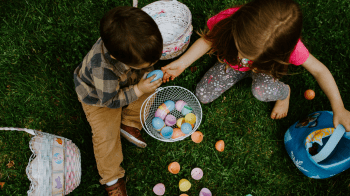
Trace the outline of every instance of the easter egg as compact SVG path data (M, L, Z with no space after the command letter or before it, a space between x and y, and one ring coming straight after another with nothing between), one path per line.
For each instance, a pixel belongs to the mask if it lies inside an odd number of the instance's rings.
M179 196L189 196L186 194L182 194Z
M195 131L197 132L194 132L191 136L192 141L196 143L200 143L203 139L203 134L199 131Z
M169 172L173 174L178 174L180 170L180 164L177 162L173 162L169 164L168 167Z
M191 124L187 123L183 123L181 126L181 131L185 134L187 134L191 132L192 131L192 127Z
M192 112L193 109L187 105L185 105L182 110L181 112L183 115L187 115L187 114Z
M195 168L191 171L191 175L193 179L198 180L199 180L203 177L203 173L202 169L198 168Z
M173 136L170 138L174 139L185 136L186 134L183 133L180 128L174 128L173 131Z
M165 138L168 139L172 137L173 133L173 129L172 128L167 126L168 127L164 127L161 131L161 135Z
M309 89L305 91L304 96L307 100L312 100L315 96L315 92L313 90Z
M181 112L184 106L188 104L182 100L180 100L176 102L175 106L178 111Z
M160 131L165 125L164 121L160 118L158 117L156 117L152 119L152 126L158 131Z
M200 192L199 196L212 196L212 194L210 190L206 188L202 188Z
M176 117L170 114L166 116L165 119L165 124L168 126L174 126L172 125L176 124Z
M189 190L191 187L191 183L189 181L185 179L181 179L179 183L179 186L180 190L184 192Z
M175 105L174 101L170 100L165 101L164 103L168 109L170 111L174 110L175 106Z
M178 122L176 123L179 128L181 128L181 126L184 122L185 124L185 118L180 118L176 121Z
M164 195L165 191L165 185L163 183L159 183L155 185L153 189L153 191L156 195L160 196Z
M160 70L155 70L151 72L147 75L147 79L148 78L154 75L155 73L156 75L156 77L150 82L153 82L161 78L163 78L163 72Z
M158 108L155 113L155 117L158 117L162 119L163 120L164 120L167 114L168 113L164 110Z
M192 113L188 113L185 117L185 122L191 124L195 124L196 120L196 115Z
M223 140L220 140L216 142L215 147L215 148L220 152L224 151L225 144Z

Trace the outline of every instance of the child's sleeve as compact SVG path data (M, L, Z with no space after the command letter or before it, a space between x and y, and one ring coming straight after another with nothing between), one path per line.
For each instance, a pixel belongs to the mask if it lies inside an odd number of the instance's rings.
M222 11L216 15L212 17L207 21L207 25L210 31L211 29L212 31L212 29L215 25L216 24L223 19L227 18L231 16L233 14L238 10L239 10L240 7L233 7L235 8L230 8L223 11Z
M309 56L309 52L305 46L301 41L300 39L299 39L294 50L291 54L289 61L289 63L293 64L298 66L299 65L303 64L307 59Z
M99 100L98 101L99 105L103 107L114 108L119 108L128 105L132 102L136 101L138 98L134 90L134 84L127 87L120 88L120 81L119 83L120 78L110 69L105 67L92 68L93 79L95 86L97 95Z

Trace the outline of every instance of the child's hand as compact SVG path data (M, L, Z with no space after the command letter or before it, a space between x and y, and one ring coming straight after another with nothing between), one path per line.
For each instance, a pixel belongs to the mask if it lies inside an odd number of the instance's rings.
M163 67L161 67L161 69L163 72L164 73L163 78L163 82L168 82L170 77L171 77L172 81L173 80L183 72L186 68L186 66L180 61L181 62L175 61L173 61L173 62Z
M344 108L345 109L335 112L334 113L333 119L334 125L335 128L336 126L337 128L338 124L342 124L348 133L349 131L350 133L350 112Z
M156 76L156 74L146 79L146 77L149 72L148 72L144 74L144 75L139 82L134 88L135 88L135 92L138 97L142 96L141 95L153 92L162 84L162 78L159 79L153 82L151 82Z

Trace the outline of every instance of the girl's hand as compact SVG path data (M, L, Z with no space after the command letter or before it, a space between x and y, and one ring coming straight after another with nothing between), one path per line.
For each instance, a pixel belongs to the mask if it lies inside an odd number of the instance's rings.
M134 86L136 95L139 97L143 95L144 94L150 93L155 91L162 83L162 78L159 79L153 82L151 82L156 76L156 74L146 79L146 77L149 72L148 72L144 74L144 75L141 79L138 84Z
M173 62L163 67L161 67L161 69L163 72L164 73L163 78L163 82L169 82L169 80L170 76L172 81L173 80L183 72L186 68L182 62L174 61Z
M345 128L347 132L350 132L350 112L344 108L342 110L335 112L334 113L333 119L334 127L336 127L340 124L342 124Z

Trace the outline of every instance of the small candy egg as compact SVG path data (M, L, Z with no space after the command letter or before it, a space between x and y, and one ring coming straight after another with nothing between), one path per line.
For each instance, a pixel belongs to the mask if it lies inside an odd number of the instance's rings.
M215 148L220 152L224 151L225 144L223 140L220 140L216 142L215 147Z
M181 112L184 106L188 104L182 100L180 100L176 102L175 106L178 111Z
M183 123L181 126L181 131L185 134L187 134L191 132L192 131L192 127L191 124L187 123Z
M180 170L180 164L177 162L173 162L169 164L168 167L169 172L173 174L178 174Z
M165 119L165 124L168 126L174 126L172 125L176 124L176 117L170 114L168 114Z
M200 192L199 196L212 196L212 194L210 190L206 188L202 188Z
M168 139L172 137L173 133L173 129L170 127L165 127L161 130L161 134L164 138Z
M191 187L191 183L187 180L185 179L181 179L179 182L179 186L180 190L184 192L189 190Z
M167 113L171 112L170 111L165 104L166 103L162 103L158 108L158 109L163 110Z
M203 176L203 171L199 168L194 168L191 172L191 174L192 178L196 180L200 180Z
M199 131L195 131L197 132L194 132L191 136L192 141L196 143L200 143L203 139L203 134Z
M175 105L174 101L170 100L165 101L164 103L168 109L169 111L173 111L175 107Z
M163 78L163 72L160 70L155 70L151 72L147 75L147 79L148 78L154 75L155 73L156 75L156 77L150 82L153 82L161 78Z
M185 124L185 118L180 118L176 121L178 122L176 123L179 128L181 128L181 126L184 122Z
M159 183L155 185L153 189L153 191L156 195L160 196L164 195L165 191L165 185L163 183Z
M158 108L155 113L155 117L158 117L162 119L163 120L164 120L167 114L168 113L164 110Z
M161 118L157 117L156 117L152 119L152 125L157 131L161 131L162 128L165 127L165 123L164 122Z
M195 124L196 120L196 115L192 113L188 113L185 117L185 122L186 122L190 124Z
M185 136L186 134L183 133L180 128L174 128L173 131L173 136L170 138L174 139Z
M312 100L315 96L315 92L313 90L309 89L305 91L304 96L307 100Z
M186 194L182 194L179 196L189 196Z
M188 113L192 112L193 109L187 105L185 105L182 110L181 112L183 115L187 115Z

